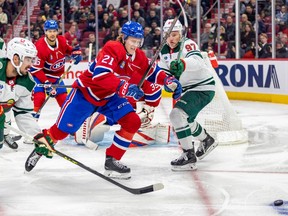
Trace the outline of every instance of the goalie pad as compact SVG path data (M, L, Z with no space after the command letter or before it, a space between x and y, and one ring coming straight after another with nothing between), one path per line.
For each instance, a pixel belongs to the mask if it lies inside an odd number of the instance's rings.
M130 145L130 147L141 146L151 145L154 144L165 144L169 143L170 139L170 127L168 124L166 125L158 123L159 124L152 125L146 126L148 127L141 128L136 132Z
M141 120L141 128L143 128L151 125L151 121L153 120L154 116L154 112L155 108L146 104L144 101L138 101L136 104L136 112L139 116Z
M110 126L103 124L106 122L106 118L104 115L100 114L96 111L93 115L86 119L78 130L75 134L75 139L76 143L80 144L84 144L87 148L94 150L96 150L98 147L97 141L98 142L102 141L104 137L104 133L108 131L110 127Z

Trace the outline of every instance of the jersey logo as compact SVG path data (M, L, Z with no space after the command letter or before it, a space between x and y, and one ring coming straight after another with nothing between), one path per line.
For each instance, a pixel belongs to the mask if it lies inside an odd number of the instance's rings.
M122 70L125 66L125 61L122 61L120 64L120 67Z
M52 64L50 68L51 68L52 71L57 71L65 66L65 59L63 58L64 59L60 59Z

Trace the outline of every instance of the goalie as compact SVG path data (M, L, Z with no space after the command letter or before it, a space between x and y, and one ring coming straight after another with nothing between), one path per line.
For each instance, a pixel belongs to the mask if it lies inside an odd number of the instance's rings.
M138 101L136 101L132 98L127 98L129 102L134 108L139 116L141 120L141 126L137 133L135 134L131 143L129 147L136 146L142 146L149 145L157 143L168 143L170 135L170 126L158 123L159 124L152 124L155 109L159 104L161 99L162 91L162 86L145 80L143 84L142 89L144 92L144 96ZM105 132L109 131L110 127L116 123L107 118L103 115L96 112L94 114L85 120L85 121L79 129L75 134L75 141L79 144L83 144L90 149L95 150L99 147L97 143L103 141ZM135 84L139 83L141 76L136 74L131 77L122 77L120 78L130 83Z

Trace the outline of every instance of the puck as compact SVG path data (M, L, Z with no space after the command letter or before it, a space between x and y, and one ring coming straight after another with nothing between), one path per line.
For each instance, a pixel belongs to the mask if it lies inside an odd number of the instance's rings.
M275 200L274 202L274 206L279 206L283 205L283 200Z

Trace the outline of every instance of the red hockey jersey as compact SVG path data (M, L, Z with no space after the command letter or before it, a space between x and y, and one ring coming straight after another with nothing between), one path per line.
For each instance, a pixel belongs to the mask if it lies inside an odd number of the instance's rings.
M108 41L103 48L99 53L96 59L90 67L89 70L87 70L75 81L74 86L80 88L84 95L87 100L94 104L99 106L105 104L110 97L114 95L120 82L119 76L137 77L137 80L134 80L135 84L139 78L139 82L145 72L149 65L149 61L142 50L136 48L135 54L132 56L127 55L125 48L121 42L115 41ZM167 75L157 67L152 67L147 78L148 81L162 85L164 84L164 79Z
M30 69L31 74L36 77L43 83L47 80L48 80L53 83L54 82L64 73L65 67L65 57L66 55L70 55L72 51L72 46L68 45L67 41L64 36L58 35L56 41L56 47L54 48L49 45L46 39L46 37L43 37L37 41L35 45L38 51L37 58L36 57L35 62L33 65Z

